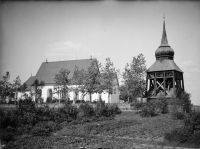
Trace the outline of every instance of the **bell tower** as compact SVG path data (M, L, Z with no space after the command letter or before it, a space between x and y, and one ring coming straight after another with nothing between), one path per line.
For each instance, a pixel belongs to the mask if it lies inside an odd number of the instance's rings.
M170 47L168 43L165 25L165 16L163 19L163 30L161 42L160 46L159 46L155 52L156 61L154 63L147 71L147 75L146 82L147 86L146 93L146 98L149 99L154 98L152 99L157 98L161 96L165 96L166 98L175 97L177 96L178 91L184 91L184 86L183 71L178 67L174 61L174 50Z

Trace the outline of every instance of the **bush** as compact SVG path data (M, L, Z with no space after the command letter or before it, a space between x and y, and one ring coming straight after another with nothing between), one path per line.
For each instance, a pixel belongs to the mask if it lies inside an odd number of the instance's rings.
M115 104L111 105L108 105L108 111L107 115L108 117L111 116L115 116L116 114L120 114L121 112L120 108ZM105 114L104 116L106 116Z
M180 120L184 119L185 115L184 114L181 110L179 106L173 105L171 107L171 115L172 119L179 120Z
M95 109L94 107L95 115L99 117L103 116L107 117L111 116L115 116L116 114L120 114L121 112L120 108L115 104L107 104L106 106L105 102L106 101L104 101L100 99L100 101L99 99L96 103Z
M156 108L155 104L151 101L148 102L143 105L145 106L143 106L141 111L140 114L141 117L149 117L150 116L151 117L156 115L155 111L156 109Z
M173 141L183 143L185 142L192 143L199 145L200 145L200 117L200 113L193 112L186 116L185 115L184 122L184 126L182 128L174 129L172 132L165 134L165 139L170 140L168 141Z
M190 95L191 97L190 93L185 92L181 91L182 92L178 92L177 97L178 98L173 98L169 100L170 105L172 105L177 107L182 111L180 112L186 113L190 113L192 108L192 106L190 98Z
M84 116L86 116L90 117L94 115L94 109L90 104L86 102L87 103L82 103L79 107L79 111L83 113Z
M36 108L35 103L33 102L31 98L26 98L28 99L22 100L21 99L18 101L17 110L20 112L33 112L31 113L35 112Z
M0 140L3 141L7 142L15 140L14 139L14 137L16 133L14 129L10 127L7 128L2 131L1 130L0 136Z
M189 137L187 141L187 142L192 143L198 145L200 145L200 131L197 131L195 132L190 136Z
M17 122L15 114L15 110L9 110L1 108L0 109L0 129L3 129L9 127L15 127L17 126Z
M53 132L60 129L59 124L58 126L55 122L49 121L47 122L41 122L35 125L31 131L31 134L34 136L48 136Z
M144 104L145 103L137 102L133 102L135 103L131 103L131 107L134 107L135 111L136 109L138 113L138 110L141 110L143 108Z
M60 101L58 99L54 98L53 97L52 103L58 103Z
M156 107L159 111L159 112L163 114L168 113L168 103L165 97L160 97L155 103Z
M100 117L101 116L105 115L105 108L106 106L105 101L104 101L100 99L96 104L95 109L94 108L96 116Z
M168 133L166 133L164 138L171 142L177 142L182 143L186 142L191 134L191 132L189 130L181 128L177 128L179 129L174 129L172 132Z
M52 97L47 97L46 102L47 103L51 103L52 101Z
M192 133L198 131L200 131L200 112L193 112L189 114L184 120L184 127L188 129L191 129L192 131Z
M185 116L184 113L183 113L179 111L175 111L171 112L171 115L172 119L179 120L183 120Z
M60 118L59 116L59 122L62 122L66 120L73 119L73 120L77 118L78 113L78 109L74 106L70 105L72 104L67 104L66 102L65 106L59 109L59 114Z

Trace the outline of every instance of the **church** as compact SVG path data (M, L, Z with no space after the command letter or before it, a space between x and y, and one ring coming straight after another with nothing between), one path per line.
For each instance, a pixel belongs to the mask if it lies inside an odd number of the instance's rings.
M47 62L47 61L42 63L36 75L31 77L25 82L27 86L26 93L28 96L32 96L34 101L35 99L34 92L34 88L33 84L36 79L39 81L43 81L45 84L41 89L41 98L43 98L43 102L47 102L47 98L56 99L62 99L64 95L54 93L55 91L54 86L55 88L55 75L58 74L61 69L66 69L70 71L68 78L70 79L72 78L74 73L75 67L79 67L79 70L83 70L87 71L91 64L94 59L90 58L90 59L73 60L63 61ZM107 92L100 93L102 94L96 93L92 94L92 101L95 101L100 99L100 98L106 102L107 103L115 103L119 102L119 85L117 75L116 78L113 83L114 83L114 90L113 94L109 96ZM75 92L71 91L68 93L68 97L70 100L74 100L75 96ZM82 98L86 101L90 101L90 97L88 93L87 95ZM80 91L78 94L78 99L81 100L83 95ZM70 84L71 87L75 84Z
M164 17L163 26L163 32L160 46L158 48L155 52L156 61L154 63L147 71L146 84L146 98L149 99L153 99L158 98L161 96L163 96L167 98L176 97L178 92L180 91L184 91L184 86L183 71L178 67L174 61L174 50L170 47L168 43L165 25L165 19Z

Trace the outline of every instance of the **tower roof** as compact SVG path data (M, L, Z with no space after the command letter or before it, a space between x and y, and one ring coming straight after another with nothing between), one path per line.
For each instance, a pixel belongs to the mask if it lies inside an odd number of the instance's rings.
M163 20L163 32L161 41L161 45L159 46L155 53L156 58L164 58L173 59L174 55L174 50L170 47L168 43L166 31L165 24L165 20Z
M147 71L148 72L162 71L175 70L181 72L183 72L176 64L173 60L164 59L162 60L158 60L155 62L154 63Z
M183 73L183 72L176 64L173 59L174 57L174 50L170 47L168 43L166 31L165 24L165 20L163 20L163 30L161 42L160 46L158 48L155 53L156 58L156 62L146 71L149 72L162 71L175 70Z

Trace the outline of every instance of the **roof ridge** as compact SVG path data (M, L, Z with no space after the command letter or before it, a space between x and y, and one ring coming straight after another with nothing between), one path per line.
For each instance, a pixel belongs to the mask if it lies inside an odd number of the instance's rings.
M45 62L42 63L47 63L60 62L72 61L76 61L89 60L95 60L93 59L80 59L76 60L70 60L58 61Z

